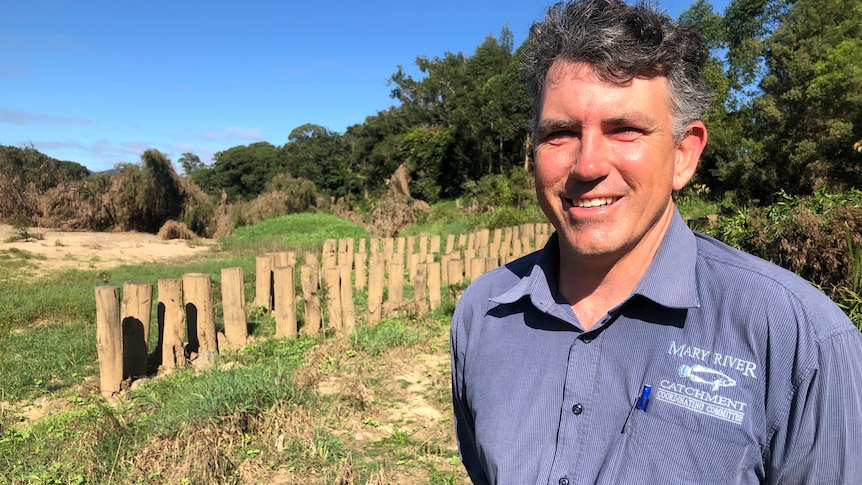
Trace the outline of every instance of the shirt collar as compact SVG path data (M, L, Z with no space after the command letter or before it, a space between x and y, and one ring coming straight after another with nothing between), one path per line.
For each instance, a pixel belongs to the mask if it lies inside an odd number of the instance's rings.
M669 308L690 308L699 306L697 283L695 272L697 251L696 237L675 209L671 223L654 258L644 275L634 289L633 293L647 298ZM511 304L529 295L533 306L542 311L550 313L556 304L557 286L557 269L559 257L558 235L554 233L541 251L529 274L506 292L491 298L493 302L500 304Z

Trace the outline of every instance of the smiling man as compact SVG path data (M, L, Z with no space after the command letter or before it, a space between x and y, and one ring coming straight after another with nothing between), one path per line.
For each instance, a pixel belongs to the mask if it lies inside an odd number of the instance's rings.
M671 195L691 179L708 136L702 119L710 99L700 73L706 55L697 35L645 4L632 5L612 0L586 0L552 6L543 22L532 26L524 62L524 74L533 99L535 172L538 201L556 231L544 249L480 277L463 294L453 318L451 334L453 398L459 447L464 464L475 484L858 483L862 480L862 463L855 456L862 443L862 336L836 305L805 281L787 271L690 230L675 209Z

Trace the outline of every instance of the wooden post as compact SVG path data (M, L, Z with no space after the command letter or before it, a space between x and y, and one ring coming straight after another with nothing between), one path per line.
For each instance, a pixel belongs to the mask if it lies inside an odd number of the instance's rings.
M386 254L390 254L394 253L394 238L385 238L384 241L384 248L383 252Z
M305 323L302 329L303 335L317 335L320 330L322 317L318 292L319 279L317 266L312 264L306 264L301 267L301 284L305 306Z
M351 280L351 268L346 265L339 265L340 283L340 301L342 309L342 329L345 334L349 335L353 332L355 325L355 307L353 297L353 290Z
M319 269L321 267L320 262L315 254L311 252L306 252L305 255L305 264L314 266L315 269Z
M512 249L510 255L510 260L514 260L519 258L523 255L521 239L513 236L512 245Z
M414 288L414 299L419 315L423 315L427 313L427 305L426 301L427 285L426 279L427 271L427 263L422 263L417 265L415 279L413 284Z
M336 266L323 267L323 281L326 288L327 308L327 314L329 317L329 326L337 333L343 332L341 299L340 278L340 269Z
M293 251L280 251L273 254L273 264L274 268L284 266L296 266L297 260L297 254Z
M323 268L332 267L337 266L337 241L334 239L328 239L324 241L322 251L322 257L321 259Z
M500 259L499 249L500 249L499 245L494 245L492 244L489 248L489 252L488 257L494 261L494 264L488 267L489 269L498 267Z
M351 238L338 239L338 244L337 265L346 265L352 269L354 257L354 240Z
M96 330L97 344L100 372L100 390L103 397L109 398L119 393L123 375L123 350L122 331L120 316L119 287L113 286L101 286L95 289L97 326Z
M468 239L466 234L460 234L458 237L458 243L457 247L460 249L464 249L466 248L467 240Z
M275 309L276 331L275 338L297 337L296 299L295 288L295 272L293 266L282 266L274 268Z
M364 290L367 286L367 254L363 251L355 254L354 264L355 266L355 286L357 290Z
M424 255L417 253L407 254L408 261L407 262L407 274L408 276L407 281L412 283L415 279L417 268L420 263L420 261L424 260Z
M429 252L433 254L439 254L441 249L441 239L440 235L432 235L430 241L430 245Z
M241 266L221 269L221 283L222 299L225 334L229 348L238 349L246 345L248 334L247 319L245 311L245 302L243 276L243 271Z
M153 284L140 282L124 282L121 310L123 353L123 378L146 376L149 348L149 338L152 308Z
M429 253L428 243L429 239L428 236L423 234L419 236L419 253L425 255Z
M464 265L463 260L453 258L448 261L448 268L449 284L454 285L466 283L466 275L464 272Z
M441 262L432 262L427 264L428 272L428 288L429 306L432 311L439 307L441 303Z
M485 247L489 246L490 242L490 230L486 228L479 230L477 238L477 247Z
M392 262L389 264L388 273L388 294L389 298L388 300L392 308L397 307L403 300L404 270L403 257L399 258L394 258ZM403 256L403 253L396 253L393 257L399 254Z
M379 321L382 317L383 297L383 290L385 282L385 268L384 264L372 264L369 268L368 310L368 315L367 320L369 324L373 324Z
M470 282L474 281L480 276L486 272L486 258L482 257L476 257L471 260L470 273Z
M162 355L162 368L169 369L186 366L185 353L183 338L184 330L184 321L182 297L182 279L158 279L158 305L159 325L163 332L161 355Z
M522 254L526 255L527 254L531 253L533 250L531 240L529 236L522 236L521 238Z
M512 250L511 246L512 242L512 233L511 228L506 228L503 232L503 238L499 250L499 255L501 262L508 262L509 258L511 255Z
M196 352L200 356L209 355L208 359L218 353L215 325L215 316L213 306L213 295L211 278L208 274L198 273L189 273L182 276L182 284L186 315L186 324L188 333L189 351Z
M454 252L455 248L455 235L450 233L447 237L446 245L444 254L450 254Z
M448 271L448 263L452 258L452 254L443 254L440 259L440 263L441 281L447 285L451 283L449 278Z
M256 257L256 280L254 306L264 306L267 312L273 310L272 301L272 280L273 258L269 253L265 255L260 255Z

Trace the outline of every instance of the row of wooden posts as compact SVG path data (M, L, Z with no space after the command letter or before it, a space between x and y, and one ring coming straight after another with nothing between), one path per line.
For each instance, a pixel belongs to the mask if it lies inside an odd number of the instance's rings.
M488 270L511 261L544 245L550 233L549 224L526 224L512 228L476 231L458 236L449 235L442 251L440 236L326 240L320 254L305 252L303 264L298 266L298 255L291 251L267 253L256 257L254 299L249 303L245 298L243 268L233 267L221 269L221 290L224 333L216 332L212 276L201 273L184 274L181 278L159 279L157 283L157 306L158 338L155 355L164 370L186 366L193 360L204 365L211 363L221 348L241 348L247 344L247 312L254 307L275 315L276 338L295 337L299 334L316 335L325 327L336 333L351 334L356 323L353 290L367 290L368 307L362 321L371 326L385 316L402 311L408 306L418 313L437 308L441 302L444 283L450 288L461 288ZM121 301L118 286L101 286L96 288L97 347L100 366L101 393L109 398L119 392L124 381L147 375L153 295L153 284L148 282L124 282ZM403 300L405 277L413 289L413 299ZM297 319L297 305L304 303L302 323ZM326 320L323 315L321 297L325 302ZM301 295L297 294L296 267Z

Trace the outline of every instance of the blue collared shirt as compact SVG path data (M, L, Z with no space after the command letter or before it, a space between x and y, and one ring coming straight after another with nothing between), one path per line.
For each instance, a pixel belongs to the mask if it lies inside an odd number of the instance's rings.
M691 231L677 213L655 257L630 297L613 309L589 331L583 331L570 306L557 292L558 244L554 235L543 250L481 276L466 290L455 311L451 331L453 399L459 448L464 464L475 484L599 484L862 483L862 335L833 302L803 279L779 267ZM653 388L646 411L632 409L645 384Z

